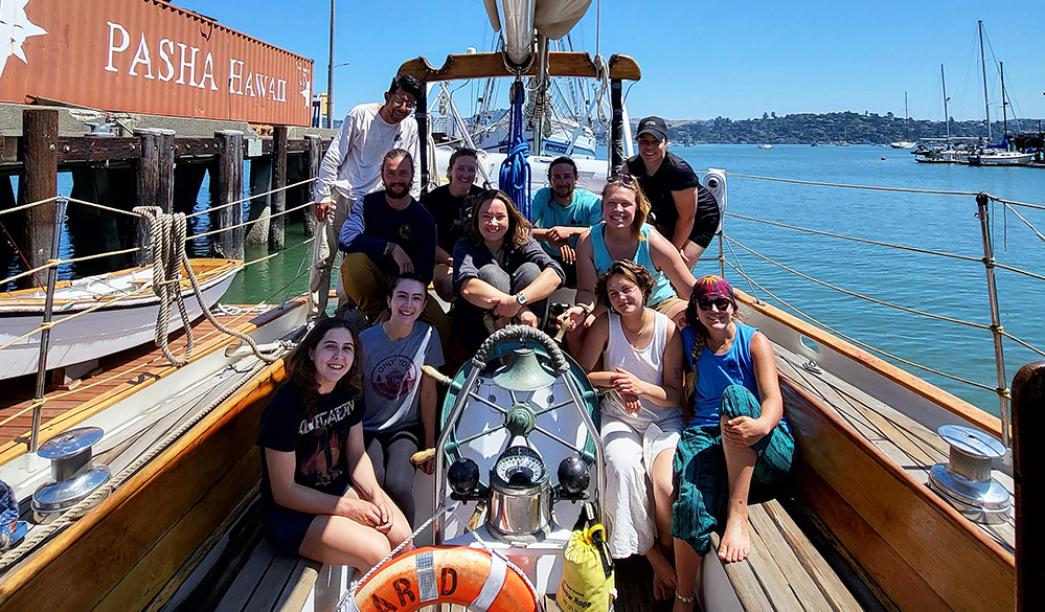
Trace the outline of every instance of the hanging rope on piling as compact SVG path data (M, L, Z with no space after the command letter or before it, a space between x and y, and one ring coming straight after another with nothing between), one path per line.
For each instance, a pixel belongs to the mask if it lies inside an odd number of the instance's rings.
M227 328L216 319L203 301L202 292L185 250L186 228L186 217L184 213L165 214L160 207L134 207L134 212L142 215L149 223L150 251L153 262L153 291L160 299L160 306L157 318L155 344L171 364L177 366L185 365L191 358L194 340L192 327L184 303L179 275L180 268L184 269L198 303L208 322L221 332L234 337L250 347L255 356L266 363L274 361L275 357L261 351L251 337ZM176 357L170 352L168 336L171 303L176 304L186 333L186 347L182 357Z
M527 161L529 150L523 128L523 107L525 100L524 88L521 80L517 80L512 86L511 94L512 114L510 121L510 144L507 156L500 167L499 182L500 189L509 195L518 209L526 219L532 221L530 210L530 168Z

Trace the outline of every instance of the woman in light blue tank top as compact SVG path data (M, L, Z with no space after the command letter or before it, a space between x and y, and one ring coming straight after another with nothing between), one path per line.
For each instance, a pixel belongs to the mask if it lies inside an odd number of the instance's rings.
M654 288L647 305L678 323L682 321L685 310L685 301L689 296L695 280L678 251L670 241L646 223L650 208L650 203L635 180L628 176L610 179L602 193L603 222L593 227L582 237L576 249L577 283L576 305L568 311L570 335L566 338L570 347L580 349L585 329L595 319L588 317L596 307L594 289L598 275L606 271L615 260L631 260L647 269L654 279Z
M676 496L672 516L672 530L675 540L678 599L685 603L691 602L693 583L703 555L710 551L710 536L716 530L724 531L717 554L724 564L745 560L751 548L747 507L752 490L760 497L780 483L791 468L795 443L783 415L783 405L772 346L763 334L736 319L736 300L730 284L720 276L706 275L696 282L685 314L689 325L683 332L684 355L694 378L693 416L683 432L674 461Z

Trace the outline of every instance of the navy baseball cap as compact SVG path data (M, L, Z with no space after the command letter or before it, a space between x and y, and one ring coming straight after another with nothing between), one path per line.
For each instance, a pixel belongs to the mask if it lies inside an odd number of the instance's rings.
M649 116L641 120L638 125L637 137L645 134L649 134L661 140L668 139L668 129L665 122L661 117L655 116Z

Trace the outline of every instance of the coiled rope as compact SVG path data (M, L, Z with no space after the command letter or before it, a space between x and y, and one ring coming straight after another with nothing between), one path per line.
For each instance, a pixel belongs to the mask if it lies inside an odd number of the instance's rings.
M512 86L511 95L512 113L510 127L510 146L506 159L502 162L499 175L499 186L512 200L521 214L528 220L532 220L530 210L530 169L527 159L529 148L523 129L523 107L525 99L525 92L521 81L517 80Z
M277 358L260 350L252 338L222 325L213 315L203 299L201 290L185 249L187 223L185 213L166 214L158 207L136 207L132 210L148 221L151 240L149 248L153 261L153 292L160 300L154 341L168 361L175 366L185 365L191 358L194 340L192 327L184 303L178 269L184 268L196 299L204 315L210 324L223 333L236 338L250 347L256 357L266 363L272 363ZM176 304L186 335L186 347L182 357L177 357L170 351L168 336L171 303Z

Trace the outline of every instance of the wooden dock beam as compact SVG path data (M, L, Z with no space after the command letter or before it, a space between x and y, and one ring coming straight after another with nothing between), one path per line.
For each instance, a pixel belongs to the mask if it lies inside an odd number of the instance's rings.
M214 133L218 141L218 154L212 167L211 182L212 207L218 207L242 199L244 161L243 132L231 130L225 130ZM211 250L218 256L235 259L243 259L245 255L244 244L243 205L227 206L211 213L211 231L230 228L210 237Z
M271 189L277 191L271 195L271 216L269 228L269 250L283 250L285 246L285 215L281 214L286 210L287 195L285 189L287 182L287 170L288 130L287 126L276 126L273 135L272 162L272 178Z
M158 206L166 213L173 212L174 204L175 134L174 130L153 129L135 130L140 142L140 156L137 163L136 189L136 206ZM144 249L136 254L134 260L137 265L146 265L151 259L147 248L151 240L148 223L139 218L137 225L135 245Z
M307 142L307 178L314 180L318 177L322 160L324 153L321 138L317 135L306 135L305 138ZM304 212L304 220L305 234L307 238L313 237L315 233L316 222L314 210L308 207ZM313 184L307 185L307 199L304 201L311 201L313 190Z
M1020 611L1036 609L1045 599L1045 563L1041 555L1045 542L1045 525L1041 522L1045 513L1045 472L1041 463L1037 439L1045 427L1045 368L1045 361L1036 361L1023 366L1012 381L1013 449L1013 478L1015 486L1015 547L1017 582L1016 609Z
M32 109L23 111L23 171L24 187L20 190L23 196L22 204L43 200L57 195L58 139L58 111L51 109L40 110ZM54 227L54 201L25 211L21 248L31 269L46 264L50 256L52 235ZM19 281L23 287L33 287L36 279L46 275L31 275Z

